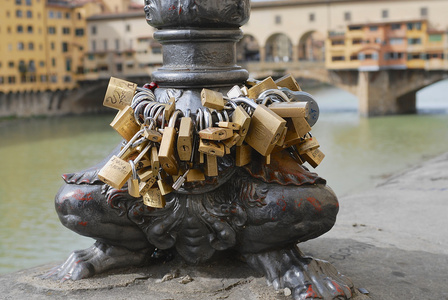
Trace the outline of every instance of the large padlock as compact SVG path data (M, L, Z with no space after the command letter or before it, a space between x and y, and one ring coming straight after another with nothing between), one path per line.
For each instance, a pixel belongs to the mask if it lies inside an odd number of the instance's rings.
M134 134L140 130L140 125L136 122L133 109L129 105L120 110L117 114L113 120L109 125L116 130L127 142L134 136Z
M325 156L325 154L317 148L316 149L305 152L302 154L300 155L314 168L315 168L321 163Z
M165 170L165 172L171 175L177 175L179 168L178 164L178 160L176 156L176 144L175 146L177 132L176 131L175 124L178 114L179 116L180 111L175 111L170 119L168 126L169 127L165 127L160 145L158 156L160 163L161 167Z
M147 206L155 208L164 208L166 204L165 201L164 197L162 196L161 191L157 188L149 188L143 196L143 203Z
M276 80L275 83L278 87L284 87L289 89L292 91L301 91L301 89L299 85L295 79L291 74L288 74Z
M201 92L201 100L202 106L218 110L223 110L224 108L224 99L222 93L207 89L204 88Z
M126 151L130 148L132 144L140 135L142 131L138 131L130 140L120 152L118 155L113 155L110 159L99 171L98 176L100 180L116 189L121 189L126 182L130 177L132 172L132 168L130 164L126 161L122 159L122 157Z
M109 83L105 96L103 103L104 106L120 110L126 107L131 105L135 92L137 88L137 84L117 78L111 76Z
M252 114L250 127L245 139L245 142L248 144L262 155L266 156L270 154L281 136L286 125L286 121L282 118L263 105L258 105L249 99L239 98L233 101L242 102L255 109Z
M248 97L252 99L256 100L261 93L269 89L276 89L278 88L271 76L267 78L251 87L248 91Z

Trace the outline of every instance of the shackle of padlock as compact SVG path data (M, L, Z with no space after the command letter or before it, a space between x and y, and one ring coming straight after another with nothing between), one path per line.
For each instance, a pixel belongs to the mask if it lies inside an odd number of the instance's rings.
M125 153L133 144L140 136L143 132L143 130L139 130L139 131L135 133L135 134L125 145L122 149L117 155L117 157L121 158Z
M139 180L136 169L134 161L130 160L132 161L129 161L131 168L132 175L131 176L128 180L128 192L131 196L136 198L140 197L139 188Z
M135 105L134 112L134 117L137 123L140 125L142 124L143 119L140 118L140 115L143 115L143 112L147 105L149 105L153 102L147 101L142 101Z
M146 95L150 100L151 101L156 101L155 95L154 95L153 91L152 91L149 89L141 87L137 87L137 91L142 94Z
M237 104L241 104L241 103L245 104L249 107L253 109L256 109L258 105L258 104L253 101L252 99L244 97L240 97L232 99L233 102ZM254 111L250 110L250 114L252 114L252 112Z
M204 129L203 118L203 113L201 109L199 108L196 113L196 128L198 132Z
M291 91L290 89L282 87L280 90L283 91L292 102L296 101L297 102L308 102L308 104L309 110L307 115L306 120L309 124L312 127L317 121L318 120L320 111L319 112L319 107L313 96L311 94L301 91Z
M278 89L268 89L264 91L258 96L257 103L260 99L262 104L266 105L267 101L270 100L274 102L288 102L290 101L288 97L285 93ZM278 101L275 101L275 99L278 99Z

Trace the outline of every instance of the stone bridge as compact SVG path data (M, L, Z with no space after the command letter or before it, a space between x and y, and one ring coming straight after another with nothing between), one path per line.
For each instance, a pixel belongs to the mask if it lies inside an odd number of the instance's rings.
M421 89L441 80L448 78L448 71L430 71L410 69L404 70L386 70L374 71L342 70L327 70L323 61L318 62L304 61L298 61L296 62L250 62L242 64L249 72L251 77L258 79L264 78L268 76L279 77L285 74L291 74L296 78L302 78L311 79L330 84L354 94L359 100L359 113L363 116L372 116L383 115L416 113L416 92Z

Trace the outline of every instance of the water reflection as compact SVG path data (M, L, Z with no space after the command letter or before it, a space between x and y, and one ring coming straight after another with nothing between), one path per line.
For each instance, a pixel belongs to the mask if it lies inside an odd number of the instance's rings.
M1 159L0 182L0 274L51 262L64 260L70 251L88 247L94 241L73 233L61 225L54 209L53 198L62 183L61 173L80 170L91 166L103 159L120 140L117 134L108 126L114 115L22 120L0 124L0 155ZM316 171L325 178L339 196L373 187L384 177L435 155L448 151L448 119L447 114L448 101L445 91L448 87L448 81L443 81L436 88L420 92L418 96L418 105L423 114L402 116L380 117L365 119L357 116L357 98L345 92L331 87L324 87L317 90L306 90L317 97L322 113L312 132L319 142L326 157Z

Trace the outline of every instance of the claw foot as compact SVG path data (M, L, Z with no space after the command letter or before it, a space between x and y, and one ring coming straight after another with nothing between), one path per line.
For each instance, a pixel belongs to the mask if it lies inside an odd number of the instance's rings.
M352 298L353 284L350 279L340 273L328 262L304 256L298 248L294 248L278 250L255 254L249 254L243 255L250 266L263 273L266 277L269 285L273 285L276 290L285 288L289 288L292 292L293 299L297 300L308 299L348 299Z
M62 264L54 268L47 273L41 276L42 279L46 279L59 280L63 282L67 280L77 280L90 277L105 271L116 268L134 266L143 264L147 257L148 249L137 251L132 251L122 247L108 245L97 241L94 245L86 249L73 251L66 261Z

